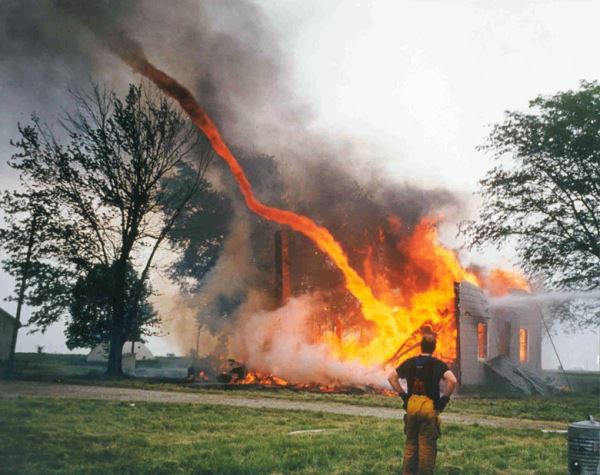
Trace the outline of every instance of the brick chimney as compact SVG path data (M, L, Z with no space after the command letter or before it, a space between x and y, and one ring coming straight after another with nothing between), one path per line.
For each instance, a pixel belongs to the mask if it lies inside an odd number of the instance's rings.
M278 307L285 305L291 296L290 275L289 252L289 239L288 232L284 230L279 230L275 232L275 302Z

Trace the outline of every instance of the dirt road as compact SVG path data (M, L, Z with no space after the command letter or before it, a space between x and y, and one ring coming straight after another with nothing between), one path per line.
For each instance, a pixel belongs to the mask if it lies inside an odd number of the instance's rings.
M97 386L0 380L0 398L29 398L34 397L64 399L78 399L111 400L132 402L173 403L220 405L261 409L290 410L332 413L353 416L374 417L388 419L402 419L403 411L389 408L362 406L338 403L317 401L300 401L270 398L252 398L221 394L206 394L200 390L196 393L150 390ZM465 424L520 429L561 430L566 428L566 424L556 422L503 418L488 416L445 413L441 416L445 423Z

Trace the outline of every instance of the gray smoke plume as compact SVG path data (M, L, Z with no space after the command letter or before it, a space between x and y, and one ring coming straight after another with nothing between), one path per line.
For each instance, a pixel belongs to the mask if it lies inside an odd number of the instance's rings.
M374 145L309 129L313 114L299 93L290 90L290 64L285 52L280 49L276 34L256 4L240 0L169 0L86 1L66 0L6 0L0 4L0 100L4 109L0 125L0 152L8 153L7 140L15 135L15 119L26 121L31 110L52 121L63 108L70 108L68 86L85 86L91 80L108 83L119 92L129 82L138 80L123 63L109 53L101 41L103 32L122 31L142 45L148 59L189 87L222 132L223 137L243 163L259 197L267 203L300 212L327 226L349 252L351 263L359 268L366 247L378 233L384 236L381 252L402 271L402 253L395 244L424 216L443 210L454 212L461 207L455 196L444 190L428 190L415 184L399 183L386 176L361 154L368 150L371 159L378 154ZM273 226L249 214L241 204L237 188L220 163L215 163L211 175L216 186L227 193L236 204L229 236L217 265L205 278L200 293L186 296L183 303L197 315L203 325L214 333L223 330L222 309L236 305L230 301L262 301L248 294L271 292ZM302 236L294 236L298 271L313 276L316 284L332 288L339 286L340 277ZM389 221L392 216L400 218L402 227ZM0 166L3 177L10 177L4 164ZM245 312L260 305L244 305Z
M2 82L0 91L3 108L2 130L14 131L14 118L24 113L23 121L34 110L44 118L53 119L62 107L68 107L69 99L66 91L69 86L85 84L90 79L108 82L117 89L136 79L120 61L109 54L99 38L92 34L88 26L96 32L123 31L143 45L150 57L193 89L208 112L222 129L229 142L235 136L237 144L251 145L258 125L266 115L274 116L274 124L294 115L291 97L282 86L283 55L277 49L277 42L256 6L244 1L206 1L180 0L165 2L158 0L81 1L73 0L7 0L0 3L0 75ZM6 143L7 136L3 134L1 142Z

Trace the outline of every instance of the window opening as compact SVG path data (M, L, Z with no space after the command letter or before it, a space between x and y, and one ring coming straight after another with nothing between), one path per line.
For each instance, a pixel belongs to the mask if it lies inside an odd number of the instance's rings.
M520 328L519 333L519 356L520 362L524 363L528 361L528 330L524 328Z
M483 323L478 323L477 328L478 353L478 359L483 360L487 359L487 324Z

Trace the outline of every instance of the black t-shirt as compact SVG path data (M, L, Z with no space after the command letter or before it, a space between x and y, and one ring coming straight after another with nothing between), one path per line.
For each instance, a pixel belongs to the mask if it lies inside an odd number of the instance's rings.
M408 395L416 394L425 395L435 401L439 400L440 394L440 381L445 373L449 368L446 363L434 357L426 355L422 355L410 358L403 362L396 370L398 377L407 380Z

